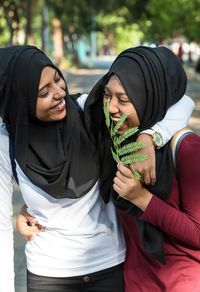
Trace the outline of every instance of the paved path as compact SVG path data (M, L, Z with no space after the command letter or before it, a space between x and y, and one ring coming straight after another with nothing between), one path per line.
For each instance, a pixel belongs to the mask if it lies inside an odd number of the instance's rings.
M67 74L67 81L70 86L70 93L84 92L88 92L96 82L107 70L103 69L82 69L80 70L71 70L69 74ZM25 284L26 280L26 266L24 252L24 240L20 235L15 232L15 261L16 283L16 292L26 292ZM196 103L196 107L194 112L191 118L189 123L192 128L200 135L200 81L191 69L190 71L189 69L188 74L191 79L188 84L187 93L194 99ZM16 215L18 213L22 205L22 201L20 193L16 189L13 199L14 207L14 216L13 223Z

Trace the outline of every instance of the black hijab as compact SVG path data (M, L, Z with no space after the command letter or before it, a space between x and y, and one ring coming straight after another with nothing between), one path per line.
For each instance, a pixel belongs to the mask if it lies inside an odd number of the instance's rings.
M113 162L109 162L112 167L108 171L109 159L111 159L108 148L110 146L108 142L108 132L105 126L103 110L98 112L97 108L103 107L102 100L104 89L110 77L114 74L119 78L127 94L131 100L137 112L140 122L139 131L150 128L157 122L163 119L169 107L178 101L185 94L187 80L186 75L179 60L170 50L165 47L152 48L140 46L141 47L131 48L124 51L116 58L107 74L98 82L89 95L85 108L85 119L87 126L93 134L93 138L100 147L98 149L100 153L108 153L107 159L101 167L106 169L105 174L108 184L112 182L111 174L114 173L113 167ZM144 249L161 261L164 262L162 243L162 236L160 230L149 223L141 221L138 217L143 213L140 209L128 201L122 198L118 199L118 195L113 190L113 200L116 206L125 212L134 216L143 244ZM148 190L163 200L169 197L171 191L173 174L173 166L169 142L164 147L156 151L156 168L157 182L152 186L145 186Z
M38 120L36 116L36 104L41 74L44 67L49 66L55 68L63 79L62 73L52 63L47 56L34 46L14 46L0 49L0 110L1 116L6 125L14 146L14 156L21 169L32 182L50 195L56 198L78 198L84 195L90 190L97 180L99 175L98 157L95 146L89 137L87 131L83 125L82 117L78 110L76 102L69 95L67 89L65 99L67 111L67 115L62 121L54 122L43 122Z

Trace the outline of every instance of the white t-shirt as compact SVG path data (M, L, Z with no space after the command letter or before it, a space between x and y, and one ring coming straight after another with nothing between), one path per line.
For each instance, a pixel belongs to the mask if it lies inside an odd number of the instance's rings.
M125 247L123 235L112 202L105 204L99 193L98 181L95 185L86 195L78 199L71 199L67 198L59 199L55 199L31 183L29 179L22 172L17 164L17 173L21 192L25 202L28 207L28 211L32 216L37 218L38 223L46 227L44 232L39 233L32 241L27 242L25 250L27 259L27 263L29 271L35 274L46 276L61 277L71 277L91 273L111 267L123 262L125 257Z

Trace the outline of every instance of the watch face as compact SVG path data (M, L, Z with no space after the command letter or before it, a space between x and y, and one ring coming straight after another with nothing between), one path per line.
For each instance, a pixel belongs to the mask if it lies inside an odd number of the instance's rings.
M158 133L154 133L153 135L153 139L155 144L157 147L161 147L163 145L163 141L161 135Z

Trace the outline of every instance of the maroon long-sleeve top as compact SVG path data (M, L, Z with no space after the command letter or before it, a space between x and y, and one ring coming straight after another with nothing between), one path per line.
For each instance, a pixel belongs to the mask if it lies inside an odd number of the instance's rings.
M160 262L149 255L142 249L137 229L132 216L121 213L120 214L124 229L127 245L127 254L124 271L125 279L125 292L165 292L200 292L200 137L192 133L184 139L181 144L179 149L176 169L178 174L174 178L172 191L168 199L164 201L153 195L152 199L140 219L149 222L162 230L164 243L164 249L166 265L161 264Z

